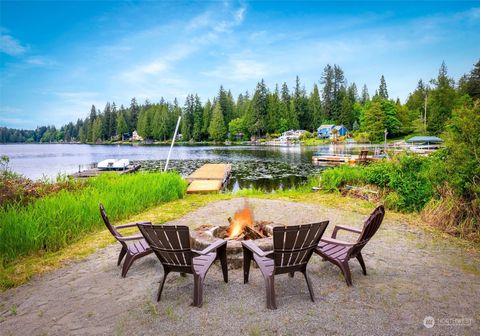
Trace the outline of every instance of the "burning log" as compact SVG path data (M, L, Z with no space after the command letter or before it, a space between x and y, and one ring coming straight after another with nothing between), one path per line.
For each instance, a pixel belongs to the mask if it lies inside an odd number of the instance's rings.
M261 232L250 226L247 226L244 228L245 236L251 239L258 239L265 238L265 235Z
M228 240L234 239L236 240L251 239L257 239L266 238L267 236L265 233L265 224L268 222L256 222L254 221L252 212L247 202L244 208L236 212L233 218L229 217L228 220L229 224L230 224L227 230L227 234Z

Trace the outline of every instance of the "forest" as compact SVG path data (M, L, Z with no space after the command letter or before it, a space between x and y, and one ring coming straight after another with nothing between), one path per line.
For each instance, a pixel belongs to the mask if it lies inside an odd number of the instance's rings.
M386 79L381 75L379 86L371 96L366 84L359 90L354 82L349 84L341 67L337 65L326 65L320 79L308 94L298 75L292 89L284 82L280 87L277 83L273 89L268 88L263 79L258 82L254 91L242 93L235 99L230 91L220 86L217 96L203 103L197 94L188 94L182 107L176 97L171 103L163 99L154 104L147 100L141 105L133 97L128 107L107 102L102 111L93 105L87 117L57 128L53 125L38 127L34 130L23 130L0 127L0 143L64 142L101 143L128 139L134 130L147 141L166 141L172 138L178 116L183 116L180 131L183 141L200 142L204 141L247 140L268 136L275 136L289 129L303 129L313 132L322 124L343 124L355 134L362 134L367 141L377 142L382 140L386 128L390 138L416 133L439 135L444 131L446 121L451 117L453 109L461 102L461 97L468 95L474 100L480 98L480 59L468 74L463 75L457 82L448 75L447 67L444 62L440 66L437 77L426 82L421 79L404 104L389 96ZM427 114L425 123L425 101Z

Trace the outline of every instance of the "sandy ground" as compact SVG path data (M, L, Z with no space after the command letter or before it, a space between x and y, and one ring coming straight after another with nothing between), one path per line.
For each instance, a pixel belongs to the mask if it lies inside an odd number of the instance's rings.
M0 335L157 335L357 335L478 335L480 331L480 266L472 261L480 257L433 239L422 231L389 219L388 212L385 221L377 234L363 251L368 273L365 277L355 259L350 262L354 286L347 287L338 268L314 255L308 268L316 296L316 302L310 302L305 282L299 273L292 279L285 275L278 276L275 280L278 310L270 311L265 308L264 283L260 271L252 267L250 284L243 284L241 270L229 270L229 284L223 282L219 265L213 265L207 276L204 291L204 306L200 309L191 306L194 279L173 274L167 280L161 302L155 302L158 283L163 271L155 256L151 255L135 262L125 279L120 277L120 268L115 265L120 245L113 245L97 252L85 260L34 279L30 283L0 294ZM335 224L361 225L363 215L317 205L269 200L251 200L257 219L294 224L329 219L331 223L325 235L329 235ZM201 224L224 224L226 218L243 205L242 199L212 203L176 221L194 227ZM427 317L433 317L435 323L432 328L426 328L423 321Z

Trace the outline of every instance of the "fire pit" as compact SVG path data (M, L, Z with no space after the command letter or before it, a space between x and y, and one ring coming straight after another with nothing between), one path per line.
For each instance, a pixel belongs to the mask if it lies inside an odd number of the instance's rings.
M191 241L193 249L202 250L219 238L227 240L227 259L229 268L241 268L243 261L243 254L241 241L244 240L254 239L259 248L265 251L273 249L273 241L271 237L275 226L284 225L266 221L254 221L253 214L247 202L244 208L236 212L233 218L228 218L229 225L221 226L215 226L207 224L202 225L191 232Z

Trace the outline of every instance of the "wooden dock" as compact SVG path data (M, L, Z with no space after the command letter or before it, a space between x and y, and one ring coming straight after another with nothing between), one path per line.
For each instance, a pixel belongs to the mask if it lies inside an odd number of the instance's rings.
M103 173L114 172L121 175L122 174L126 174L135 172L139 170L141 166L142 165L130 165L126 167L124 168L126 169L118 170L101 170L97 168L88 169L86 170L80 171L71 175L73 178L80 179L88 178L97 176Z
M199 168L186 178L187 182L189 182L189 185L187 189L187 193L200 193L217 192L221 190L224 186L230 175L231 171L231 164L206 164Z
M353 165L373 162L374 161L380 160L383 158L372 155L368 155L362 158L358 155L351 155L347 156L343 155L322 155L318 156L312 156L312 163L320 165L324 164L327 165L339 165L346 164Z

